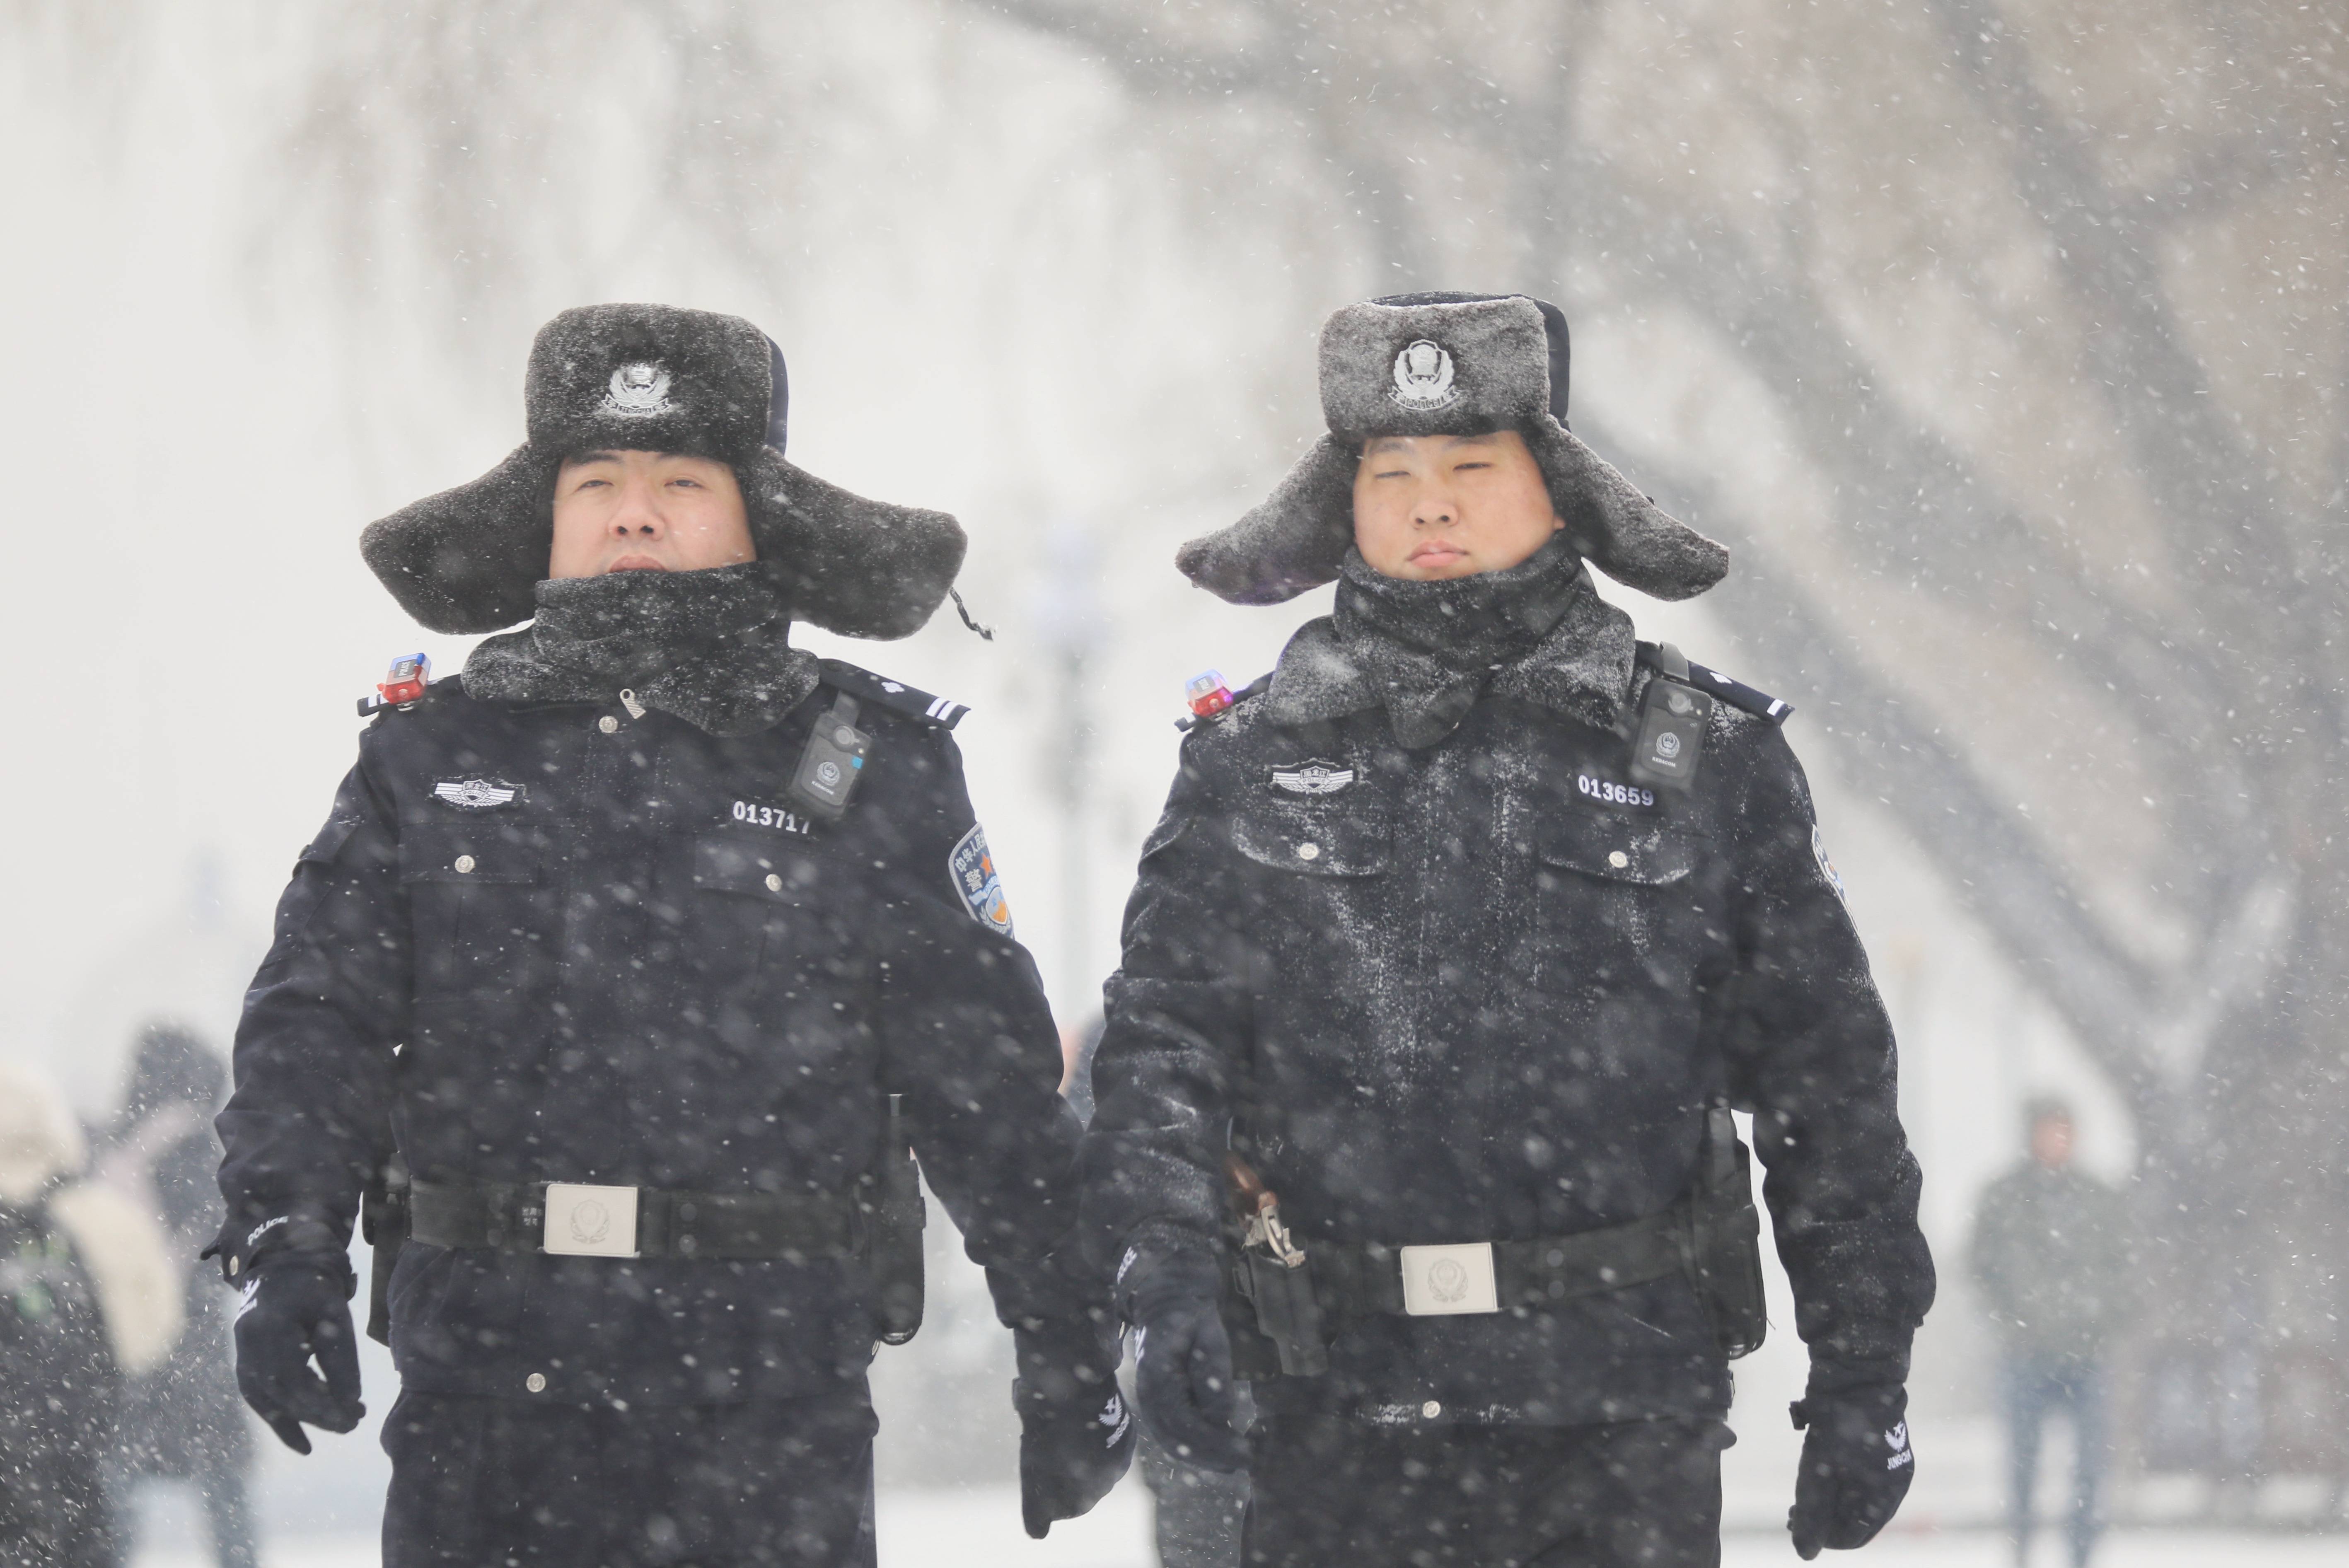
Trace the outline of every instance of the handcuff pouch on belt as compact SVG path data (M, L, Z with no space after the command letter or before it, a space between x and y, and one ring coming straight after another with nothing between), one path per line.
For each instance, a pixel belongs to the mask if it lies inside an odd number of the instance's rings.
M1279 1375L1317 1376L1328 1370L1328 1357L1320 1308L1312 1282L1309 1260L1281 1220L1277 1198L1236 1153L1226 1157L1226 1171L1240 1229L1237 1263L1231 1278L1237 1293L1252 1305L1257 1331L1275 1346ZM1247 1359L1237 1345L1235 1354Z

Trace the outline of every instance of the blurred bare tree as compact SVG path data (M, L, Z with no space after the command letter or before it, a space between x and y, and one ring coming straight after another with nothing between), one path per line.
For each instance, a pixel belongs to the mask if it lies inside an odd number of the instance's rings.
M1833 732L1844 765L1894 811L2094 1055L2137 1119L2149 1202L2172 1253L2156 1331L2201 1342L2335 1335L2333 1279L2349 1264L2344 1006L2349 944L2349 731L2339 543L2349 517L2349 422L2344 417L2349 44L2338 9L2204 0L1920 0L1909 5L1700 0L1652 8L1601 0L1300 4L1291 0L976 0L1099 60L1174 118L1206 101L1256 100L1260 138L1310 137L1328 160L1326 184L1294 199L1351 211L1362 245L1394 287L1516 288L1558 298L1573 314L1665 319L1733 438L1704 451L1640 437L1626 387L1578 387L1577 415L1647 486L1740 547L1720 609ZM1791 477L1754 476L1775 447L1792 456Z
M245 15L256 43L299 60L263 244L297 229L326 233L356 285L391 272L429 280L453 324L527 310L515 284L626 276L626 235L690 232L748 274L780 273L808 237L775 228L830 149L881 134L953 140L1041 54L1092 62L1135 116L1111 149L1127 207L1156 203L1178 234L1146 277L1102 278L1104 318L1220 266L1216 288L1294 291L1299 346L1319 312L1359 293L1433 286L1516 288L1555 298L1642 376L1576 387L1575 423L1664 501L1737 547L1733 578L1712 598L1790 697L1829 730L1845 769L1895 813L2100 1064L2137 1120L2147 1203L2170 1250L2155 1332L2212 1346L2317 1336L2336 1354L2349 1215L2349 833L2338 800L2349 773L2349 644L2336 562L2348 512L2349 46L2341 8L2271 0L916 0L857 9L716 0L431 0L394 12L337 1ZM140 34L137 5L93 15L61 0L0 0L0 22L110 85ZM1224 404L1288 418L1303 357L1270 350L1237 365L1211 336L1195 353ZM1198 405L1126 385L1148 418L1201 421ZM640 227L583 222L595 203L642 205ZM884 33L904 57L841 65Z

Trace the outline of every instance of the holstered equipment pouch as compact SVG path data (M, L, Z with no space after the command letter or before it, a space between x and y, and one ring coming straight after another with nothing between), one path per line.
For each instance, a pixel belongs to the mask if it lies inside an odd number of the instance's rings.
M409 1233L409 1177L401 1157L394 1150L364 1193L361 1215L362 1236L371 1248L368 1315L365 1333L380 1343L389 1344L389 1286L400 1250Z
M1697 1291L1723 1354L1732 1360L1750 1354L1764 1343L1767 1327L1760 1243L1760 1218L1754 1203L1749 1150L1738 1138L1730 1108L1717 1104L1709 1108L1697 1184L1688 1203L1691 1223L1691 1266Z
M874 1291L877 1337L885 1345L903 1345L916 1335L924 1319L926 1290L924 1241L926 1210L917 1165L902 1127L900 1095L890 1095L881 1170L870 1191L865 1216L869 1240L868 1265Z
M1226 1155L1226 1173L1239 1228L1237 1259L1230 1279L1237 1293L1252 1305L1257 1331L1273 1346L1279 1374L1289 1376L1318 1376L1329 1368L1320 1310L1307 1254L1297 1246L1280 1219L1277 1198L1237 1153Z

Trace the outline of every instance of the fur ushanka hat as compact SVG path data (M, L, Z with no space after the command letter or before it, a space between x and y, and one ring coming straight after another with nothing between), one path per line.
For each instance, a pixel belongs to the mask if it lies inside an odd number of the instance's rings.
M948 592L966 552L962 528L947 513L871 501L823 481L784 459L789 387L783 354L755 325L738 317L659 305L613 304L565 310L540 331L532 348L525 381L526 442L483 477L409 506L367 526L360 540L364 559L405 610L430 631L456 634L492 631L533 618L535 585L548 575L554 481L565 456L594 449L640 449L691 453L729 463L737 475L758 556L792 617L854 637L905 637L923 625Z
M1363 441L1383 436L1475 435L1509 428L1521 432L1546 480L1553 505L1581 556L1618 582L1668 601L1692 597L1716 583L1727 571L1728 551L1668 515L1567 429L1569 350L1567 323L1557 306L1525 296L1433 293L1382 297L1343 308L1325 324L1319 343L1319 387L1328 430L1267 500L1228 528L1182 545L1176 565L1195 583L1235 603L1277 603L1333 579L1353 539L1353 484Z

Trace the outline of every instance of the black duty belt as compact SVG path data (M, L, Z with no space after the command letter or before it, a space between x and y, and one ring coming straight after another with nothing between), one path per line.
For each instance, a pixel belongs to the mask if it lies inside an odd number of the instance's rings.
M1691 1215L1685 1202L1638 1221L1559 1238L1422 1247L1304 1241L1316 1295L1325 1314L1410 1315L1538 1308L1690 1272Z
M566 1255L710 1259L795 1259L813 1255L853 1255L860 1253L863 1229L854 1200L843 1194L712 1193L558 1182L499 1182L461 1179L412 1181L410 1191L410 1236L425 1244Z

